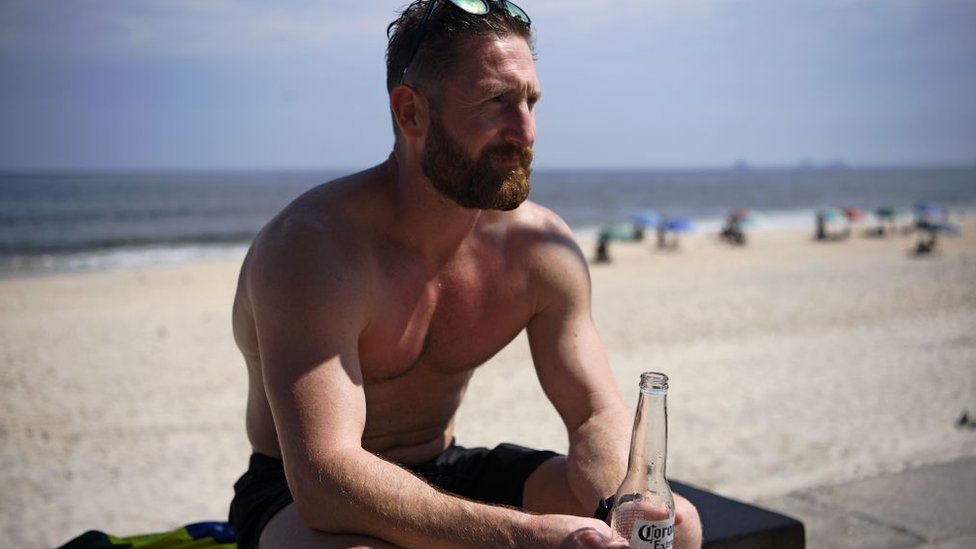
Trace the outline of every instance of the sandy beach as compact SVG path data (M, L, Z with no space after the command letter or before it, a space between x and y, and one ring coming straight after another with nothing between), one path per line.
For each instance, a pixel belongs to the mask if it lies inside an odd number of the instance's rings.
M976 219L964 219L961 237L942 239L935 255L911 256L915 237L865 238L857 235L843 242L816 243L806 231L754 232L747 247L732 248L705 234L683 236L679 251L657 251L651 242L613 244L611 265L591 265L595 321L605 341L617 382L633 408L639 372L656 369L671 376L669 475L747 502L976 454L976 431L955 426L964 411L976 417ZM243 471L250 450L242 431L246 373L231 336L229 315L239 260L0 280L0 531L6 547L52 547L92 528L123 535L167 529L198 520L224 520L234 481ZM493 445L503 440L564 451L567 437L536 381L525 341L521 337L476 373L457 419L456 437L464 445ZM582 248L591 256L594 242L581 235Z

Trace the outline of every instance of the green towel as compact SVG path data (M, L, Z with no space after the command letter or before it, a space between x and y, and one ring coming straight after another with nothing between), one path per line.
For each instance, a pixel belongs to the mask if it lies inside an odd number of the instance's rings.
M115 536L96 530L91 530L75 538L57 549L221 549L236 549L234 533L230 526L223 522L198 522L170 531L121 537Z

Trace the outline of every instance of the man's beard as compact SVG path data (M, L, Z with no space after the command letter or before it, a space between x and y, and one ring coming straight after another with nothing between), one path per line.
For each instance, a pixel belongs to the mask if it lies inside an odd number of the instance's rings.
M427 137L422 162L423 172L439 192L465 208L476 209L511 210L516 208L528 197L530 189L531 165L533 153L531 148L507 144L498 145L486 148L477 159L471 160L458 142L447 135L445 130L436 117L431 117L430 130ZM507 168L497 169L492 165L492 154L508 157L517 156L519 165L516 169Z

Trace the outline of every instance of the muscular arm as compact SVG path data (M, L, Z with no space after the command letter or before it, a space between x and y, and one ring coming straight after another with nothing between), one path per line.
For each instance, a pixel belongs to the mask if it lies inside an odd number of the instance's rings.
M631 419L614 380L604 349L591 317L590 284L586 261L567 228L561 223L557 223L559 239L547 239L539 244L534 256L539 269L535 281L540 299L537 312L527 329L533 358L542 387L562 418L569 436L568 481L581 506L579 513L586 514L592 513L600 499L615 492L625 473L630 434Z
M407 547L517 547L556 546L574 531L591 524L567 517L529 515L515 510L475 503L441 493L402 468L363 449L361 441L366 420L366 402L358 352L358 338L369 322L371 306L369 257L353 240L335 236L318 221L299 222L270 228L261 238L247 266L246 290L253 310L264 380L289 484L300 516L309 527L329 533L359 534L378 538Z

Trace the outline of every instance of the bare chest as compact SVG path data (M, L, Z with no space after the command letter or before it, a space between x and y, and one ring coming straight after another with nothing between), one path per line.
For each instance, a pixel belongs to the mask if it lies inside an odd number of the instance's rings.
M515 277L502 277L499 273L468 271L413 284L389 283L368 328L359 339L361 368L367 382L395 379L418 369L428 373L450 376L466 372L482 364L507 345L526 325L532 313L524 284Z

